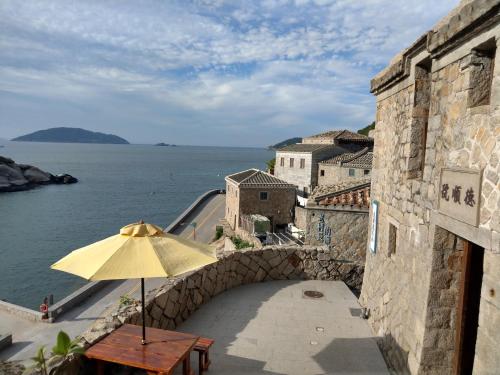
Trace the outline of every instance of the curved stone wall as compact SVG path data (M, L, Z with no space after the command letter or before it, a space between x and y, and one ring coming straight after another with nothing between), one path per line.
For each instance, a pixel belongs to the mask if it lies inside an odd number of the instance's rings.
M167 280L166 284L159 289L151 292L146 299L146 326L164 329L174 329L202 305L218 294L232 288L249 283L277 280L292 279L343 280L351 289L360 290L364 265L360 263L349 262L339 258L335 251L320 247L267 247L257 250L244 250L224 253L220 255L218 262L204 267L184 276ZM101 337L124 323L141 324L142 320L139 305L121 307L118 311L102 320L96 322L90 330L83 334L84 345L89 345L97 341Z

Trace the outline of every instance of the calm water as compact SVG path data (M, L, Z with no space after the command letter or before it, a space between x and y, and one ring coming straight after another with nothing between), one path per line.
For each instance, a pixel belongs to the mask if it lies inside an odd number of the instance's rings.
M273 158L273 152L263 149L204 147L158 147L143 145L101 145L33 143L11 142L0 150L0 155L9 157L20 163L32 164L52 173L69 173L78 178L79 182L73 185L51 185L24 192L0 194L0 299L36 309L45 296L52 293L57 301L83 285L85 281L77 277L49 269L50 264L75 249L117 233L122 226L141 219L164 227L179 215L194 199L207 190L224 187L224 175L253 167L264 169L266 160Z

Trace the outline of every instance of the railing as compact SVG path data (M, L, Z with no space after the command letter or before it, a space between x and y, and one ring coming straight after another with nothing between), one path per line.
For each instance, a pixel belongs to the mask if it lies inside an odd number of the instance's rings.
M262 241L264 245L276 245L281 246L297 244L298 245L304 245L304 242L297 238L287 231L285 232L266 232L266 238Z

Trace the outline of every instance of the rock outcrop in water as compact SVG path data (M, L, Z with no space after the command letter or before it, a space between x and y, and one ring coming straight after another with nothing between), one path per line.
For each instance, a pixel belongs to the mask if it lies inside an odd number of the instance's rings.
M16 164L12 159L0 156L0 192L10 192L27 190L41 185L54 184L69 184L79 182L76 178L68 174L57 175L53 175L38 168L30 165L22 164Z

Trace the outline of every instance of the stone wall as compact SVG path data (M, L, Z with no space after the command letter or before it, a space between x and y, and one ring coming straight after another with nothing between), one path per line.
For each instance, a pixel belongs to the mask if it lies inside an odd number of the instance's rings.
M317 166L312 164L312 153L284 152L277 151L276 155L275 176L280 179L297 186L299 190L303 191L308 190L310 193L312 173L312 169ZM300 168L300 158L305 160L304 168ZM294 166L290 168L290 159L294 158ZM284 158L284 165L281 167L281 158Z
M234 183L226 180L226 205L225 218L233 230L237 227L239 220L239 208L240 200L238 190L239 190L238 186Z
M293 211L296 200L296 188L278 188L272 187L250 188L244 188L240 187L238 194L239 194L239 216L245 215L258 214L268 217L270 219L273 226L287 224L293 222ZM268 193L268 200L261 200L259 193L265 191Z
M277 151L276 156L275 175L276 177L294 185L298 186L298 189L307 193L311 193L318 183L318 165L319 161L324 160L337 154L339 149L333 146L329 147L312 152L285 152ZM304 168L300 168L300 160L301 158L305 159L305 163ZM290 168L290 159L294 158L294 166ZM284 166L281 166L281 158L284 158Z
M306 238L305 243L309 245L317 245L328 246L336 259L347 264L356 264L361 272L363 271L366 258L366 249L368 226L368 212L363 210L343 210L327 208L315 209L311 208L307 208L306 231ZM351 284L355 284L357 289L361 289L362 277Z
M342 167L339 165L323 163L318 163L318 186L335 185L343 181L351 179L369 178L371 174L371 169L356 168L348 167ZM354 175L350 177L349 172L351 169L354 171ZM324 171L324 176L321 175L321 171ZM369 171L365 174L365 170Z
M294 225L298 228L302 230L306 230L307 228L307 214L308 210L304 207L296 206L295 208L295 212Z
M484 248L484 268L474 366L474 375L493 374L500 366L500 331L494 327L500 318L500 301L497 293L490 292L500 288L500 186L498 182L500 146L500 56L498 52L500 29L497 16L471 20L472 14L499 13L499 1L471 1L455 10L453 15L402 53L400 58L372 81L372 90L377 96L377 109L371 197L379 202L378 236L376 253L368 253L360 302L370 310L370 325L381 338L381 346L393 367L400 373L423 374L445 374L451 371L451 353L456 349L453 339L443 331L441 340L436 338L437 320L441 319L448 329L454 329L452 312L458 303L453 297L454 290L441 286L443 271L435 267L435 249L441 241L440 233L444 229L452 236L470 241ZM482 172L481 196L479 200L479 226L465 224L457 217L446 216L438 210L440 174L443 168L467 168ZM492 77L489 105L470 105L481 100L471 99L478 81L474 77L478 68L476 49L497 45ZM390 253L389 225L396 227L396 253ZM429 66L430 81L422 81L418 66ZM449 304L439 311L432 308L440 303L440 298L447 299ZM427 130L425 124L427 95L429 100ZM466 31L459 33L458 24L468 24ZM447 278L459 271L447 270ZM437 34L443 35L438 42L435 38ZM446 40L454 46L448 48ZM447 279L451 284L456 278Z

